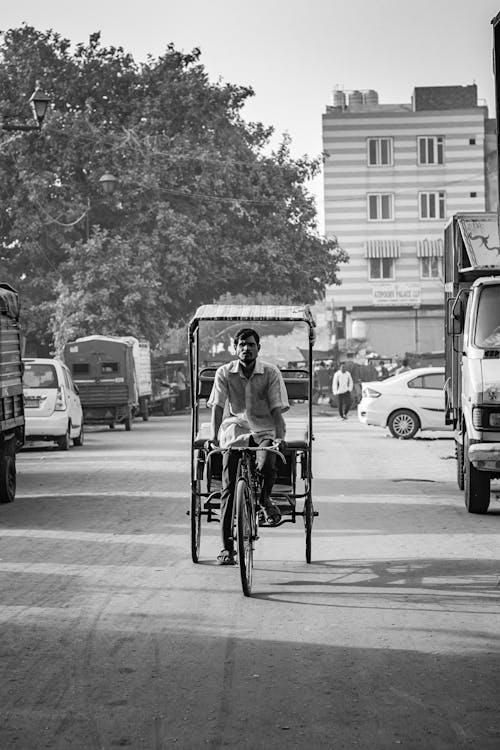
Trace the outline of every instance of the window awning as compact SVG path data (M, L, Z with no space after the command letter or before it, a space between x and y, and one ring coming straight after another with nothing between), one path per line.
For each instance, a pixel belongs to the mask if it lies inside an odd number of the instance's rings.
M400 244L399 240L370 240L365 242L365 257L370 259L373 258L398 258L400 254Z
M417 257L421 258L432 257L443 257L444 253L443 239L425 239L417 241Z

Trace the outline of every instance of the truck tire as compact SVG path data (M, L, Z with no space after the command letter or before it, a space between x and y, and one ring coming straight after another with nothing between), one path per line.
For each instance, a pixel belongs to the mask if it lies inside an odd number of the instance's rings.
M140 400L140 413L143 421L148 421L149 419L149 407L148 398L143 396Z
M14 502L16 490L16 470L15 457L7 454L3 454L0 459L0 502L1 504Z
M463 444L456 442L455 444L456 462L457 484L459 489L463 491L464 489L464 455Z
M477 470L468 459L468 442L466 439L464 447L464 477L465 505L469 513L484 514L487 512L490 502L490 478L489 473Z

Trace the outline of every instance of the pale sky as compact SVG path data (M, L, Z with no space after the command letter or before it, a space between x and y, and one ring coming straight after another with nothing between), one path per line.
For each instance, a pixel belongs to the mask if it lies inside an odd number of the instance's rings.
M73 0L12 0L0 10L0 29L5 30L27 23L40 30L53 29L73 43L86 42L92 32L101 30L103 45L121 46L139 62L162 54L171 41L177 49L187 52L196 46L202 50L201 60L211 79L252 86L256 95L243 111L246 118L274 126L279 137L285 131L292 137L292 156L307 154L315 158L322 152L321 118L336 86L346 89L376 89L381 103L409 103L415 86L478 84L478 97L488 105L490 117L495 117L491 19L500 12L500 0L140 0L86 0L77 3ZM318 178L309 188L316 197L320 221L319 228L323 231L322 182Z

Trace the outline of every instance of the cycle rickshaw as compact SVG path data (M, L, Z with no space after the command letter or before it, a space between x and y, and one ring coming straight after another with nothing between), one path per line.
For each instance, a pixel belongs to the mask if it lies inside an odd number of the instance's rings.
M312 419L313 365L312 352L315 335L315 323L309 308L305 306L211 305L200 306L189 324L189 336L192 416L191 425L191 502L190 507L192 560L196 563L200 560L202 528L202 516L209 523L219 521L222 462L221 450L208 450L206 444L210 434L210 413L205 404L210 395L217 366L236 357L217 353L217 347L212 344L212 351L208 354L207 343L231 338L237 330L243 327L254 327L261 336L261 359L269 361L279 359L276 353L284 336L276 335L280 328L284 328L286 339L294 342L294 352L300 346L308 351L307 361L302 366L280 367L290 404L290 410L285 413L286 429L286 449L277 464L278 474L272 493L272 499L279 507L281 518L277 526L303 519L305 534L305 558L307 563L311 562L312 527L315 515L312 498ZM240 461L242 482L237 482L235 494L235 519L234 524L243 592L250 596L251 589L254 547L262 527L256 516L251 449L243 449ZM300 336L300 344L295 340Z

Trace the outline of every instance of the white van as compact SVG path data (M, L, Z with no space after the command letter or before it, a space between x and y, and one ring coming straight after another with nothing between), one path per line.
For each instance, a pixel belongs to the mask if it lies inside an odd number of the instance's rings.
M68 450L72 439L74 446L82 446L84 437L83 414L77 387L73 382L68 368L58 359L40 358L24 358L24 362L23 385L25 416L25 435L27 441L47 440L56 442L62 450Z

